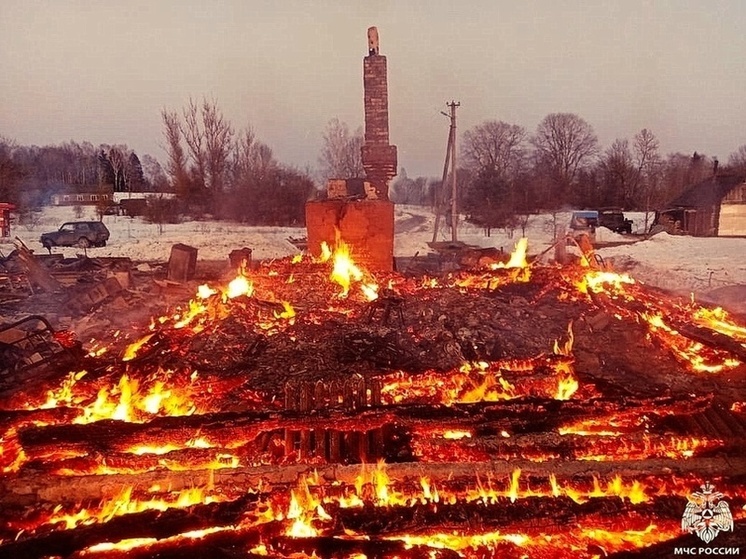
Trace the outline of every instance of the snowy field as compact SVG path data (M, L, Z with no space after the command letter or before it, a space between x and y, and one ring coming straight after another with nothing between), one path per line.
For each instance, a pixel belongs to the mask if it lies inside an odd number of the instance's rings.
M746 238L695 238L661 233L646 240L600 249L599 254L617 270L628 272L637 279L655 286L679 292L691 291L699 294L734 286L746 286ZM104 221L112 235L106 247L88 249L89 256L113 256L128 257L137 262L166 262L173 243L184 243L197 248L200 260L225 260L232 249L250 247L256 259L268 259L288 256L299 252L287 239L307 236L304 228L254 227L215 221L190 221L178 224L166 224L160 232L159 226L123 216L105 216ZM428 208L412 206L396 206L395 256L408 258L416 253L422 255L430 251L427 244L432 238L435 217ZM56 230L63 222L76 220L71 207L49 207L36 217L33 225L15 225L12 233L38 253L47 253L38 241L41 233ZM569 224L570 212L556 214L556 220L549 215L533 216L527 225L530 254L538 254L550 246L556 231L564 232ZM512 236L503 230L494 230L488 238L483 229L462 222L457 237L463 242L484 247L499 247L509 252L521 234L519 229ZM606 244L631 240L602 228L597 231L597 240ZM641 232L644 226L644 214L626 214L634 220L634 231ZM82 249L74 248L53 248L54 252L73 258ZM0 243L0 251L7 255L13 248L12 239L3 239ZM450 231L442 228L437 240L450 240ZM97 219L91 207L81 219Z

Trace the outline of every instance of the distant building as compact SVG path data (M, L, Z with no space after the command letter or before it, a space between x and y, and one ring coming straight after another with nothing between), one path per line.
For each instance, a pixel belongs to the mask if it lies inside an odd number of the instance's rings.
M108 188L95 191L79 192L70 190L66 190L58 193L52 194L50 203L54 206L73 206L77 205L86 206L96 206L105 203L114 205L113 189Z
M175 198L175 194L166 192L138 192L135 191L131 192L113 192L113 200L118 203L124 200L131 199L136 199L159 198L166 199Z
M171 199L175 198L175 194L171 193L137 192L118 192L114 194L114 202L117 204L118 214L134 217L145 215L150 199Z
M746 177L720 173L690 187L681 195L666 205L664 209L657 212L654 224L672 232L697 236L746 236Z

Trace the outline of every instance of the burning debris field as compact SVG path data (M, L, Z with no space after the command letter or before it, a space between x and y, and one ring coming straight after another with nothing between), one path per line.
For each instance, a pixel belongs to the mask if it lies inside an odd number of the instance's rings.
M46 375L20 371L4 375L0 396L0 556L31 558L237 558L647 557L670 556L674 547L701 544L696 535L682 532L682 517L692 494L708 481L727 503L735 525L714 527L718 546L737 545L746 531L746 325L726 312L665 295L620 274L587 266L528 266L523 243L507 263L435 277L397 273L371 273L357 266L342 243L324 258L297 257L263 264L224 285L205 285L183 306L85 348L57 331L56 342L71 349L45 364Z

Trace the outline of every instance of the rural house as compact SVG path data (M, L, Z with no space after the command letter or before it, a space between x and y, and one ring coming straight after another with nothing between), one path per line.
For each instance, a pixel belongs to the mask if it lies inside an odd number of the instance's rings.
M742 176L727 174L718 174L692 186L657 213L655 223L671 231L696 236L746 236L746 179Z
M87 206L95 206L102 203L113 204L113 189L109 187L93 191L78 191L71 189L66 189L60 192L52 194L50 203L54 206L72 206L76 205Z

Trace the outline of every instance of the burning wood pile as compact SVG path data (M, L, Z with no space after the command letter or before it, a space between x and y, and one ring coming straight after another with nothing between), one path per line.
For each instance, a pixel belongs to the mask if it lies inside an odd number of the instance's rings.
M682 531L682 515L700 486L710 481L731 510L736 526L714 528L720 546L743 540L746 523L746 327L724 311L670 298L619 274L587 267L529 267L523 242L507 263L438 278L369 273L356 266L343 242L318 261L305 256L267 263L223 286L202 285L189 303L128 332L120 331L89 346L72 368L59 363L54 380L28 378L0 393L0 557L129 558L379 557L383 558L667 556L674 547L700 541Z

